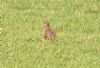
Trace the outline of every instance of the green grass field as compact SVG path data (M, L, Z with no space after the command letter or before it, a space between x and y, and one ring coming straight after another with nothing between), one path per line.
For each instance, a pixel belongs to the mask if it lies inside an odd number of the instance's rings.
M100 0L0 0L0 68L100 68ZM57 36L55 41L53 42L44 40L42 36L43 26L43 22L47 19L48 19L53 30L56 32Z

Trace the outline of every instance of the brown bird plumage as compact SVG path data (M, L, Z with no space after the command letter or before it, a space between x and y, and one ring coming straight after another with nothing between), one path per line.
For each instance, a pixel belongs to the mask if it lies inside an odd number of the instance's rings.
M54 40L56 35L55 34L50 27L49 23L50 22L46 21L44 23L44 28L43 32L44 34L43 35L45 40Z

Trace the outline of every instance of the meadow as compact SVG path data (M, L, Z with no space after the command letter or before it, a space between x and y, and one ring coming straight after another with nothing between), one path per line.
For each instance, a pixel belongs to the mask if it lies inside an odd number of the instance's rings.
M100 68L100 0L0 0L0 68ZM57 35L56 39L52 42L50 41L44 40L42 35L43 31L43 23L46 19L47 20L49 21L52 28L56 33Z

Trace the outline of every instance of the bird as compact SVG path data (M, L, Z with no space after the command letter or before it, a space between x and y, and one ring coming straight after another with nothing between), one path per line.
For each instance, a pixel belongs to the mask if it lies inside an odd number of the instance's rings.
M56 35L52 29L51 28L48 21L45 21L44 23L43 32L43 36L45 40L54 40L56 36Z

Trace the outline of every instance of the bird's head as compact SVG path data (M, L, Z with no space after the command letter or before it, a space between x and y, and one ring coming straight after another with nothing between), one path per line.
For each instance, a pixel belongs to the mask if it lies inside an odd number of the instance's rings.
M45 27L48 27L49 26L49 22L47 21L45 21L44 24Z

